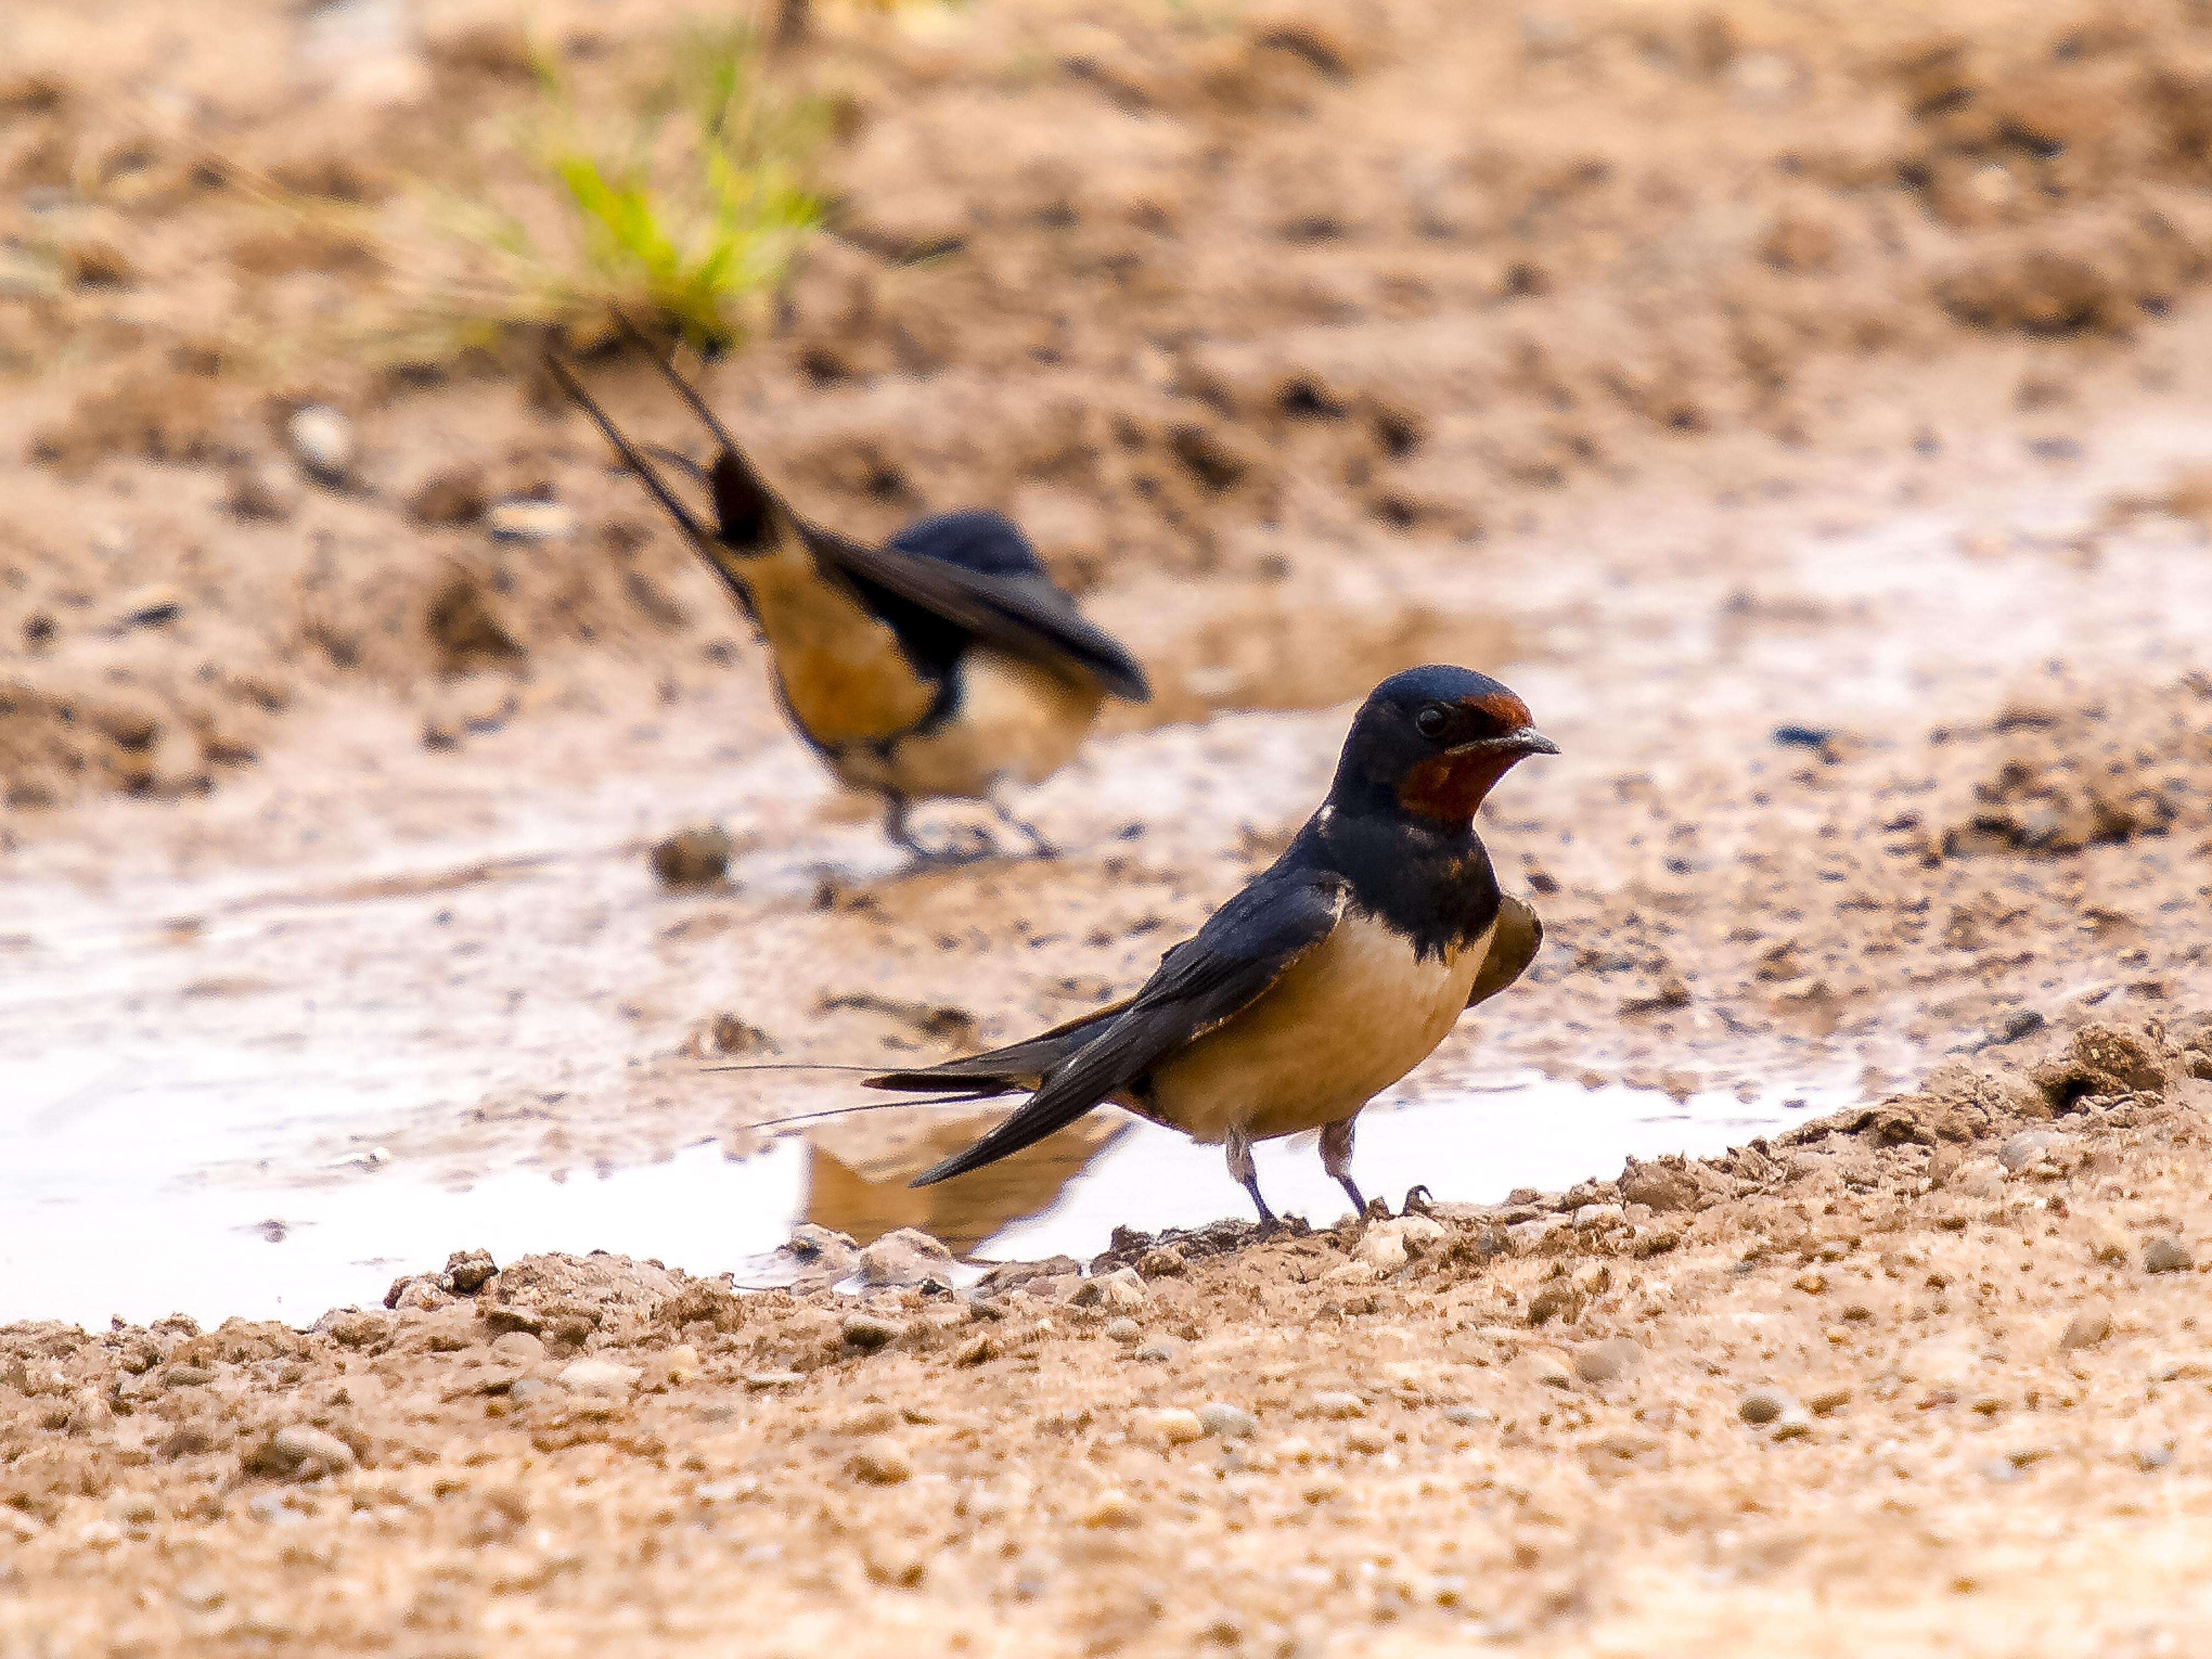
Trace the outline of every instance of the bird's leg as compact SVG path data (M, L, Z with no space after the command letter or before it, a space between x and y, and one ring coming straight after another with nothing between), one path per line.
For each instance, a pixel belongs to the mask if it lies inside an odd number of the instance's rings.
M909 854L918 865L928 866L957 866L975 861L987 854L983 847L933 848L921 842L913 833L910 824L910 803L902 795L892 794L886 796L887 805L884 832L888 839Z
M909 825L909 804L902 795L890 794L886 799L885 835L893 843L918 859L926 859L928 852L913 836Z
M1277 1218L1266 1201L1258 1185L1251 1138L1241 1126L1231 1126L1225 1139L1225 1152L1229 1171L1245 1188L1255 1203L1262 1227L1272 1228L1277 1224Z
M1356 1216L1365 1217L1367 1205L1351 1174L1351 1160L1353 1146L1356 1119L1347 1117L1323 1127L1320 1138L1320 1153L1325 1172L1341 1185L1351 1200Z
M1049 860L1058 857L1058 850L1031 824L1016 817L1004 803L994 796L989 799L988 804L995 819L999 823L1022 835L1029 843L1032 856L1041 860Z

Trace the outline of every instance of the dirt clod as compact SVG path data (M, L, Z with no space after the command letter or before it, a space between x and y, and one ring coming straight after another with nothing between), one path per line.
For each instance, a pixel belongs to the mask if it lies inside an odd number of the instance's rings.
M690 888L711 885L724 879L736 846L729 833L718 825L687 827L656 842L650 854L651 868L663 884L672 888ZM718 1048L720 1044L721 1029L718 1025L715 1036ZM744 1052L743 1048L724 1052Z

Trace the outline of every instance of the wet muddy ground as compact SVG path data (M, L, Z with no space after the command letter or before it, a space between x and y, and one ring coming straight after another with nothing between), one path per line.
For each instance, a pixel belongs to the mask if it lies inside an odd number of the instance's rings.
M210 154L404 221L407 191L526 97L504 12L225 5L228 50L127 4L100 38L58 15L0 16L0 1652L727 1648L731 1607L788 1650L1422 1652L1475 1642L1598 1652L2185 1652L2203 1620L2200 1283L2212 776L2212 325L2190 295L2204 268L2197 19L1971 7L1937 40L1916 12L1589 6L1468 15L1407 1L1346 15L1011 4L824 17L791 63L848 101L834 226L755 351L707 371L708 389L824 519L859 532L974 499L1012 509L1162 688L1022 805L1065 854L912 872L779 727L745 630L590 441L509 364L379 376L323 326L388 301L374 263L272 228L201 165ZM1440 658L1508 679L1566 752L1513 775L1484 824L1501 874L1547 921L1537 966L1364 1119L1358 1169L1370 1193L1431 1192L1433 1216L1358 1228L1303 1146L1262 1152L1270 1191L1321 1231L1257 1239L1214 1152L1103 1120L963 1183L903 1186L988 1115L878 1112L761 1132L854 1098L849 1073L1012 1036L1118 993L1278 848L1320 795L1352 698L1391 668ZM616 74L681 8L544 8L561 50ZM287 422L311 397L343 410L361 455L336 488L301 476ZM734 843L724 879L671 890L647 855L672 830L710 823ZM518 543L452 503L517 494L558 504L569 533ZM360 141L334 158L315 113L337 97ZM648 386L610 373L619 410L648 418ZM1115 1230L1202 1229L1167 1252Z

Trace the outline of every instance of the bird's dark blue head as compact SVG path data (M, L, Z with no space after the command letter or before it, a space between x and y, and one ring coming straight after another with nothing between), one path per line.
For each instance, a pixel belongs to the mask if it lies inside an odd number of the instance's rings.
M1557 746L1534 727L1527 705L1508 688L1485 675L1456 666L1431 665L1405 671L1380 683L1354 717L1328 799L1338 813L1409 817L1440 825L1467 825L1493 785L1518 761L1530 755L1558 754Z

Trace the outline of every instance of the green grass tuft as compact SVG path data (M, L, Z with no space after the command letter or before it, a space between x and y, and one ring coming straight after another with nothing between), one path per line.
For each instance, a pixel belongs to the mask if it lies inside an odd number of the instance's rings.
M429 205L446 257L422 284L416 309L455 346L493 346L516 328L553 331L580 346L605 337L617 311L711 349L742 345L821 217L821 202L810 183L811 162L829 130L826 112L817 100L785 94L767 81L757 36L738 26L679 36L663 76L619 99L620 109L586 108L558 64L540 60L537 100L515 121L495 175L466 194L444 190Z

